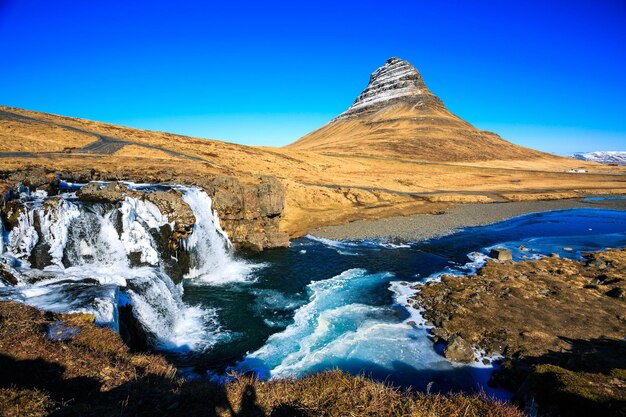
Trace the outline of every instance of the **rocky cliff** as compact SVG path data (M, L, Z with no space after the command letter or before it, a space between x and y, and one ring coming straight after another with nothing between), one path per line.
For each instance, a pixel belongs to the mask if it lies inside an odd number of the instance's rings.
M289 245L289 236L279 230L279 222L284 209L285 199L285 190L280 181L270 176L259 176L257 184L242 184L236 177L216 177L200 184L214 200L214 208L218 213L222 227L226 232L234 245L238 247L260 250L275 247L285 247Z
M89 184L78 192L78 197L85 201L114 203L123 200L125 195L137 194L116 181L125 180L146 183L169 182L202 187L212 199L214 209L218 214L222 228L228 235L235 248L246 248L260 251L267 248L289 246L289 235L280 231L279 222L284 210L285 191L280 181L271 176L261 176L248 183L242 183L237 178L218 176L204 179L168 176L167 178L141 177L136 174L131 174L102 172L91 169L78 172L61 172L38 168L21 170L8 173L3 178L4 216L7 220L15 210L11 211L11 200L16 194L17 187L21 184L33 190L44 190L51 194L57 193L61 181L84 183L92 181L113 181L107 185ZM174 190L146 192L145 198L156 205L160 211L175 222L170 245L175 250L179 240L186 237L190 232L195 220L189 208Z

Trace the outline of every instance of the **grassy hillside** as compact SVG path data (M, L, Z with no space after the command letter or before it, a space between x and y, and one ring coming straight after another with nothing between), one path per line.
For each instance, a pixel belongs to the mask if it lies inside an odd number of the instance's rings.
M115 178L148 181L171 181L188 182L217 175L234 176L245 182L257 182L259 175L272 175L281 180L287 188L286 208L281 221L281 228L296 237L313 228L329 224L339 224L358 219L436 212L453 203L501 201L509 199L530 199L571 197L589 192L626 192L626 168L606 166L530 152L536 158L505 160L438 162L419 160L408 152L393 156L381 145L379 152L370 147L368 155L287 148L251 147L224 142L124 127L98 122L0 106L0 172L0 187L9 172L27 168L39 168L54 172L94 169ZM565 171L575 168L585 168L589 174L572 174ZM481 152L482 147L476 145L476 152Z

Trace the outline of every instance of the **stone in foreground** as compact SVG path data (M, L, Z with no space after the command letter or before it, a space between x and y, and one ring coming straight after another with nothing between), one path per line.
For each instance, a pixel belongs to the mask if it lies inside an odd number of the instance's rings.
M473 350L471 345L461 337L458 335L453 335L450 339L447 346L444 350L444 356L451 361L467 363L473 362L475 358Z
M495 248L490 251L489 256L490 257L497 260L501 261L512 260L512 254L509 249L499 248Z

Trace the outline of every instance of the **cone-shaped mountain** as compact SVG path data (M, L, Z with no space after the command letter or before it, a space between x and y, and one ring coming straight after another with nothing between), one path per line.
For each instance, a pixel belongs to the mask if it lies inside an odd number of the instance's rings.
M547 154L510 143L494 133L478 129L449 111L440 99L429 90L417 69L407 61L395 57L389 59L384 65L373 72L368 85L348 109L325 125L290 144L287 148L333 153L434 161L470 161L504 159L526 159L552 156Z

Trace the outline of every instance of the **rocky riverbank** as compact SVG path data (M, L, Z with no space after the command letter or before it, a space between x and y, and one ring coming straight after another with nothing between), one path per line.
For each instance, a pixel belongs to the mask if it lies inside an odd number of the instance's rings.
M473 347L491 354L503 355L505 359L500 370L495 372L491 383L516 391L516 401L532 413L539 415L610 415L621 416L626 410L626 258L626 248L586 254L586 260L576 261L554 257L521 262L491 260L475 275L463 277L443 276L440 280L413 287L417 292L412 299L415 308L423 310L423 317L435 326L432 331L433 341L447 345L443 352L452 360L469 362L474 360Z
M309 232L315 236L332 239L371 239L375 238L396 239L407 241L420 241L448 234L456 230L466 227L481 226L491 224L521 215L544 211L569 209L574 208L601 208L617 210L626 210L626 199L587 201L583 199L564 199L560 200L528 201L493 203L474 203L460 204L450 207L435 214L421 214L391 217L374 220L360 220L343 225L322 227Z
M416 394L399 390L363 377L354 377L338 372L325 372L299 380L285 380L262 382L246 376L235 377L223 386L201 380L189 381L177 376L175 369L161 356L131 352L112 330L93 326L93 316L82 314L60 314L46 313L18 303L0 302L0 415L8 417L69 416L218 416L272 416L276 417L321 416L463 416L522 417L522 413L511 405L506 405L478 396Z

